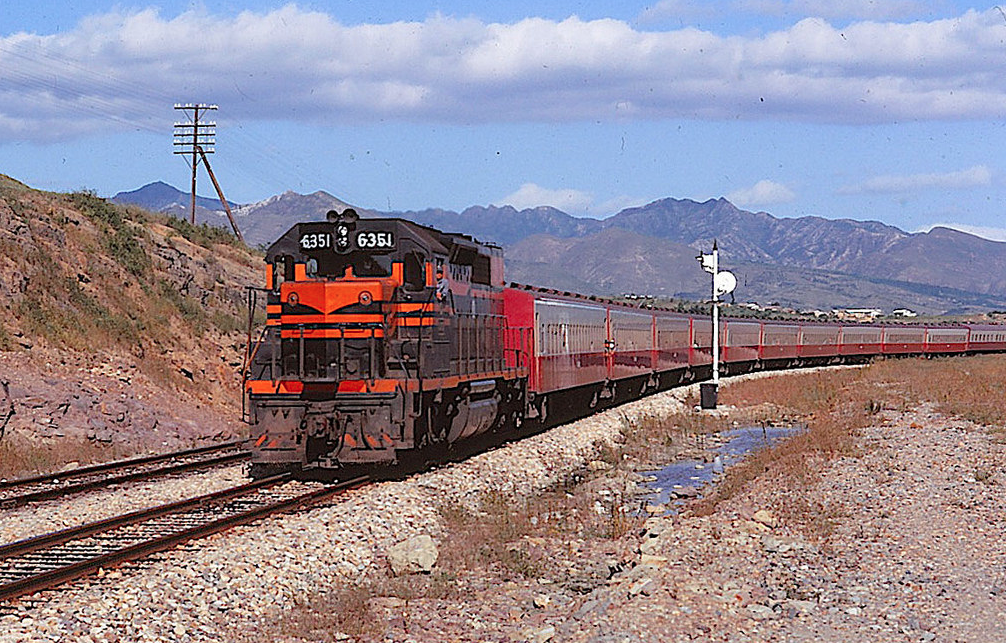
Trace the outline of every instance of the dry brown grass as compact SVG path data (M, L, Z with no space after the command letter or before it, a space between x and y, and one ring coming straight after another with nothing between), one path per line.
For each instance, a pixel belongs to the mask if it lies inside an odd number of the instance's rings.
M647 416L637 419L624 418L623 442L616 447L602 446L600 450L602 459L612 464L618 464L627 460L631 463L668 462L683 451L705 448L708 435L725 430L730 427L730 419L726 417L683 411L661 417Z
M856 431L876 421L876 415L884 409L907 410L923 402L933 403L941 413L964 418L1000 431L1006 420L1006 405L1001 404L1006 390L1006 359L997 355L990 356L884 360L861 369L795 373L731 384L721 391L721 402L744 409L770 409L759 421L767 423L798 420L806 425L806 430L772 448L753 454L731 469L707 497L692 506L697 514L711 513L722 503L734 497L755 479L768 475L776 477L777 488L798 489L814 481L821 466L832 457L857 455ZM798 493L790 493L779 513L825 537L840 516L833 515L827 507L813 506Z
M769 424L798 422L807 426L805 430L771 448L755 452L728 470L723 479L702 499L691 507L699 515L712 513L723 503L736 496L754 480L769 475L775 478L780 488L799 489L811 483L823 462L836 456L856 456L855 432L872 421L882 405L876 401L885 395L878 379L866 369L783 374L776 377L747 380L724 387L721 396L722 402L743 409L763 409L759 422ZM828 508L816 505L798 493L788 494L786 504L776 509L788 521L803 524L820 536L831 532L836 518Z
M113 460L127 457L133 454L118 444L104 445L85 440L74 441L65 439L49 441L29 439L17 433L7 433L0 441L0 478L10 479L62 470L75 463L82 465Z
M936 404L939 411L947 415L960 417L976 423L990 426L1001 430L1006 420L1006 357L999 355L982 355L984 356L943 358L928 360L916 360L907 373L902 374L901 394L904 399L914 401L925 400ZM877 367L878 372L888 368L894 370L895 361Z
M642 520L626 508L632 499L614 494L604 498L585 490L582 485L584 478L577 475L555 489L537 496L519 497L511 493L494 490L484 493L477 512L453 503L442 506L440 512L446 534L439 566L450 574L459 574L466 570L477 569L490 570L504 580L517 580L537 578L551 574L551 558L537 543L550 539L570 540L575 538L617 540L641 525Z
M403 617L407 618L409 602L425 600L447 602L470 599L470 584L463 580L474 572L496 584L545 578L556 579L569 572L556 566L556 551L565 553L557 559L568 559L570 543L591 539L616 540L638 529L642 523L641 517L625 508L630 499L615 494L604 502L589 487L590 475L572 476L554 489L533 497L517 496L510 492L492 488L481 495L474 509L455 503L446 503L438 508L443 532L439 538L439 559L431 573L395 577L387 570L371 574L358 584L341 586L330 591L307 597L273 623L263 625L262 638L249 638L240 632L232 635L228 641L270 640L279 634L315 641L339 640L337 632L347 634L361 641L381 640L383 625L373 618L373 601L396 599L404 602Z
M313 596L295 609L267 622L263 622L255 632L237 632L225 639L233 643L259 643L263 641L292 640L310 641L314 643L331 643L348 640L376 640L383 629L371 607L371 601L377 595L371 584L365 583L360 585L346 584L331 588L327 592Z
M209 227L191 227L186 223L148 214L136 208L112 205L84 190L66 196L0 185L0 204L7 218L31 231L27 236L0 238L0 268L20 274L31 287L19 295L16 288L7 303L8 314L0 329L0 350L18 350L20 343L10 336L16 333L36 345L85 353L108 350L137 356L140 369L166 388L181 387L201 396L206 388L191 386L173 368L172 354L187 354L186 361L198 360L211 367L219 363L212 342L227 346L241 341L238 331L244 330L244 287L259 275L260 258L233 244L231 236ZM179 257L162 249L172 241L161 237L165 234L180 234L194 243L180 242ZM175 231L163 224L177 223ZM227 394L221 389L214 396ZM237 390L236 381L229 388Z

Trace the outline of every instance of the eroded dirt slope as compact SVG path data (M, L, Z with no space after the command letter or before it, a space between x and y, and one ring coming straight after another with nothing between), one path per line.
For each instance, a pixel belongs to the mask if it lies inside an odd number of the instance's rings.
M39 192L0 174L0 298L4 313L0 320L0 385L0 415L10 461L14 444L36 456L39 446L56 453L64 443L70 450L54 459L73 459L73 445L81 444L112 455L178 446L240 433L240 371L245 343L246 287L260 281L260 258L220 231L105 202L89 193L60 194ZM81 455L86 459L101 456L85 449Z

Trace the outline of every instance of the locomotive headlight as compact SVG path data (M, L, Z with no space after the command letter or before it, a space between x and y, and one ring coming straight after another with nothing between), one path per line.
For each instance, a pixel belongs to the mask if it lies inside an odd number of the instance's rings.
M289 305L297 305L299 301L299 295L295 292L291 292L288 297L288 301Z
M370 292L365 290L360 292L358 299L359 303L365 306L370 304L374 300Z

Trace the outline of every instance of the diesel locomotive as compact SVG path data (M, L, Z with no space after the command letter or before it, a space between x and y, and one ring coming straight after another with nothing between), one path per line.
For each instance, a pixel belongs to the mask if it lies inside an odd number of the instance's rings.
M254 448L253 475L308 467L334 470L351 465L393 463L401 452L445 445L522 420L528 369L528 329L507 325L503 308L503 250L460 234L448 234L400 219L361 219L351 208L339 213L330 211L325 222L298 223L268 249L266 257L266 323L245 367L246 420L253 425Z
M411 454L435 452L486 433L514 434L527 428L568 419L682 383L710 377L713 347L711 319L663 310L643 310L619 302L504 282L503 251L497 246L396 218L362 218L349 209L329 212L326 221L297 223L268 249L265 259L265 325L255 339L252 334L256 297L249 297L249 348L244 369L244 418L251 426L253 477L291 470L329 477L358 466L388 466ZM881 355L943 355L1006 350L1006 326L965 324L932 326L810 322L720 318L721 371L728 374L759 369L868 360Z

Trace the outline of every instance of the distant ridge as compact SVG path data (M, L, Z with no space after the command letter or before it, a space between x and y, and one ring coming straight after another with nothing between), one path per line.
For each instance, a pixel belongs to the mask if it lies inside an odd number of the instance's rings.
M187 212L191 209L191 194L182 192L176 188L160 180L132 191L118 193L109 200L113 202L123 204L133 204L157 212L167 212L182 208ZM222 209L219 199L197 196L196 202L197 208L212 211ZM236 204L228 201L231 208L235 208Z
M263 201L238 207L234 212L237 222L249 244L258 245L268 245L278 238L297 222L308 220L324 220L328 211L335 210L340 212L351 206L343 201L323 191L319 191L305 195L288 191ZM361 216L375 216L369 211L357 208Z
M630 292L704 299L708 285L693 256L719 242L722 261L740 277L737 299L779 303L793 308L878 307L887 310L904 307L931 313L1006 308L1006 243L990 241L970 234L937 226L928 232L910 233L877 221L835 220L812 216L788 219L742 210L723 198L704 201L668 198L624 210L604 220L575 217L548 206L518 210L510 206L472 206L460 212L434 208L419 211L383 212L356 207L322 190L306 195L288 191L259 202L234 207L235 216L249 245L268 245L298 221L323 220L327 211L354 207L363 216L397 216L450 232L459 232L505 247L509 279L606 295ZM135 191L119 193L112 199L186 216L189 196L160 181ZM204 199L197 219L226 227L227 223L216 201Z

